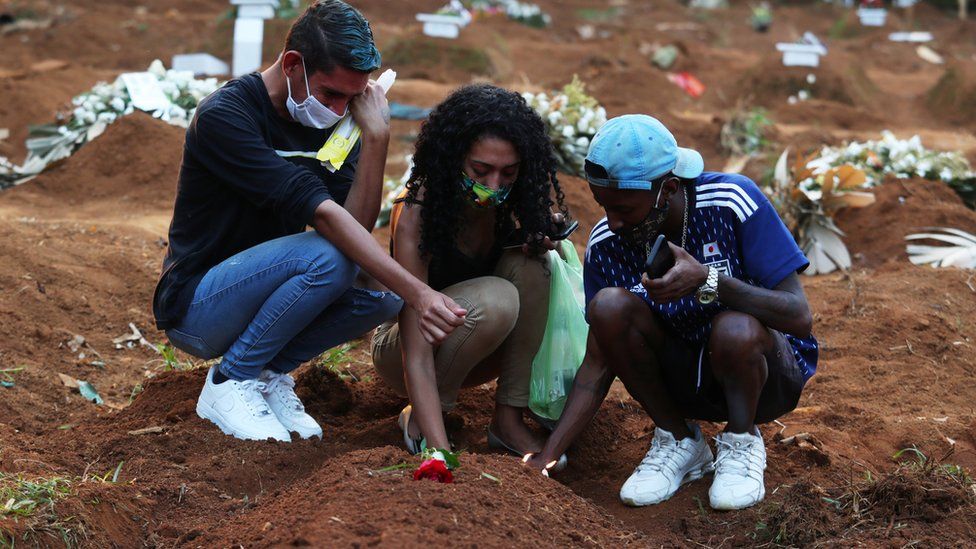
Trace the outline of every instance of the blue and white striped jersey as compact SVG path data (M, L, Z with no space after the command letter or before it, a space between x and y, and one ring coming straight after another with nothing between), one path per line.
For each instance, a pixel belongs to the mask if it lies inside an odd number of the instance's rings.
M791 273L802 271L810 264L771 204L754 182L742 175L706 172L697 179L693 188L688 188L689 205L686 250L700 262L717 268L720 272L759 287L772 289ZM690 344L701 347L710 335L712 317L727 308L720 303L701 305L693 294L668 303L659 303L649 299L640 281L646 256L644 248L631 245L612 232L605 217L591 231L584 262L584 284L587 304L600 289L607 287L623 287L642 297L673 331ZM812 334L804 338L786 335L799 365L807 379L815 373L818 356L818 343Z

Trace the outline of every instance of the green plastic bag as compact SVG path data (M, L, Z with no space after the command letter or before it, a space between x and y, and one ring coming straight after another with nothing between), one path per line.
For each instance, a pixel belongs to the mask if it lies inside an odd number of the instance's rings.
M560 242L560 253L553 251L548 252L548 263L551 274L549 307L546 328L540 348L533 360L530 387L529 406L532 411L543 417L554 420L558 419L562 412L575 377L584 357L588 332L588 325L584 316L584 301L582 267L576 251L571 242L565 240Z

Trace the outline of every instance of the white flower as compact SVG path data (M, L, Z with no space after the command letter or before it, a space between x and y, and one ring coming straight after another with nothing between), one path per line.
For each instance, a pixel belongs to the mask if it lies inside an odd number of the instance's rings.
M788 104L793 105L795 105L797 102L798 101L796 96L792 95L790 96L789 96L787 100Z
M798 99L801 101L807 101L810 97L810 93L806 90L800 90L797 95Z
M590 141L588 137L582 136L584 137L579 137L576 141L575 145L581 149L585 149L588 148Z
M562 118L562 113L558 111L553 111L548 114L547 119L549 124L554 125L558 123Z
M113 109L118 112L121 112L125 110L126 103L121 97L115 97L111 100L110 104Z
M575 129L574 127L570 125L565 125L567 126L564 126L561 132L564 137L567 138L572 138L575 134Z
M588 133L590 130L590 120L585 116L579 120L576 127L579 133Z
M816 78L815 74L811 73L809 73L806 78L807 83L811 85L815 84L816 82Z
M160 78L164 77L166 74L166 70L162 62L158 59L155 59L150 65L146 71L149 72Z

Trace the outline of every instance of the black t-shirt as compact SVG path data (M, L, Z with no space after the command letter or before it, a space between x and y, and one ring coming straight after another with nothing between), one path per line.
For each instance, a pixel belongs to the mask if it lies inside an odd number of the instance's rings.
M340 170L331 174L315 158L283 157L278 152L313 152L319 149L331 133L331 129L318 130L281 118L274 109L263 81L257 72L229 82L201 102L187 130L173 217L169 231L169 245L153 300L153 313L159 330L176 326L188 308L197 285L208 270L234 254L275 238L303 232L312 221L315 209L329 198L342 205L352 184L359 155L358 144Z

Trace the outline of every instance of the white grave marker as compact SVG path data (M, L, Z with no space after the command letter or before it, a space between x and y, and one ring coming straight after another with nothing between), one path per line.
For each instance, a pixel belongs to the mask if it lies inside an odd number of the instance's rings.
M883 8L859 8L857 11L860 21L863 26L874 26L879 27L884 26L886 22L887 10Z
M275 9L279 4L278 0L230 0L232 5L238 6L237 19L235 20L232 71L232 75L237 77L260 68L262 59L263 27L263 21L274 17Z
M776 47L778 51L783 52L783 62L784 66L795 66L818 67L820 57L827 55L827 49L819 39L810 32L806 32L800 42L792 43L777 43Z

